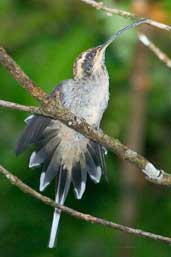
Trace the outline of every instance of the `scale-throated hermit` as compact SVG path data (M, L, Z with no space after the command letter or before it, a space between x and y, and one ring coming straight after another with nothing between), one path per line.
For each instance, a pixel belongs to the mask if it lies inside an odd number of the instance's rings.
M43 191L55 178L56 184L56 193L55 202L63 205L69 191L71 183L73 186L76 198L81 199L84 193L86 187L86 183L88 176L94 183L100 183L101 175L105 173L104 148L97 143L89 139L60 122L60 121L45 117L36 115L32 115L25 120L27 125L18 143L16 150L17 155L21 153L32 144L35 144L35 149L30 158L29 167L33 168L41 166L42 170L40 178L40 191ZM104 43L96 47L87 50L79 55L74 64L73 71L74 75L73 79L69 79L61 82L52 92L50 97L54 97L55 93L59 93L63 106L67 108L77 116L84 118L90 125L98 129L104 112L108 105L109 95L109 78L105 63L105 50L120 34L129 29L146 22L145 18L133 23L115 33L111 38ZM55 209L53 219L49 243L50 248L54 247L59 222L61 213L60 209Z

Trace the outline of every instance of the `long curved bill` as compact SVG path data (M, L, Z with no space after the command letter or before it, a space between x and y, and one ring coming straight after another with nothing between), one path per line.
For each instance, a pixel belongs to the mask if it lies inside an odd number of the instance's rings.
M142 24L144 24L148 22L148 19L144 18L142 19L141 19L131 24L130 24L118 31L114 34L105 42L101 45L101 48L105 50L115 39L123 33L128 30L136 27Z

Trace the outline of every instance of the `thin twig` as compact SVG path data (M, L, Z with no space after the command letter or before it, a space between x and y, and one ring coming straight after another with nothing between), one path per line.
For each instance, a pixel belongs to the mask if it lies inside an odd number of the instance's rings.
M146 179L154 183L164 185L171 186L171 175L165 172L154 167L154 165L148 161L142 156L131 150L126 146L124 145L117 139L112 138L105 134L101 131L95 129L85 122L85 120L76 116L67 110L62 107L57 107L54 113L54 109L51 111L37 107L31 106L19 105L15 103L0 100L0 106L12 109L29 112L50 117L54 119L58 119L68 126L80 132L89 138L103 145L115 153L124 160L128 160L139 168L142 172L146 174Z
M138 37L140 41L152 51L164 64L165 62L165 65L169 68L171 68L171 59L162 51L145 35L142 33L138 33Z
M145 17L140 17L133 13L122 10L116 8L112 8L108 7L102 2L97 2L93 0L80 0L83 2L97 9L98 10L103 10L105 11L107 15L113 15L113 14L128 18L134 19L138 19L143 18ZM165 30L169 31L171 30L171 26L165 24L149 19L148 19L146 23L152 26Z
M89 222L102 225L103 226L111 228L114 230L118 230L126 233L133 234L140 237L148 238L153 240L162 241L162 242L171 244L171 238L152 233L148 232L138 229L136 229L119 224L106 220L87 214L74 210L68 207L57 204L51 199L39 193L24 183L17 177L0 165L0 173L4 175L10 182L11 184L16 186L17 187L22 191L30 195L39 200L45 204L50 206L54 208L56 208L56 207L60 209L64 212L76 218Z
M14 103L12 102L1 100L0 101L0 106L3 107L11 109L16 110L27 112L39 114L42 114L42 112L41 112L39 107L31 106L27 106L19 104Z

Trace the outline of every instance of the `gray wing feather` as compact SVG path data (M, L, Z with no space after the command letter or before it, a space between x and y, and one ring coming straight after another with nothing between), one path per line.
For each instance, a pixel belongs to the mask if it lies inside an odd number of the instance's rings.
M42 134L45 128L47 127L51 120L52 119L41 116L38 116L36 115L28 122L27 126L24 131L19 140L16 149L16 154L18 155L22 153L29 145L34 144L40 140L42 136Z

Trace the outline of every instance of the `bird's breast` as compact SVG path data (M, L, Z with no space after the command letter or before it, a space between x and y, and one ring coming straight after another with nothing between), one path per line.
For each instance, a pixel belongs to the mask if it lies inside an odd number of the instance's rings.
M71 110L74 114L80 117L82 117L91 125L99 126L102 116L104 112L107 107L109 98L109 83L108 79L102 79L99 81L83 81L78 84L74 86L69 88L65 93L64 95L65 101L64 100L65 107L66 107Z

